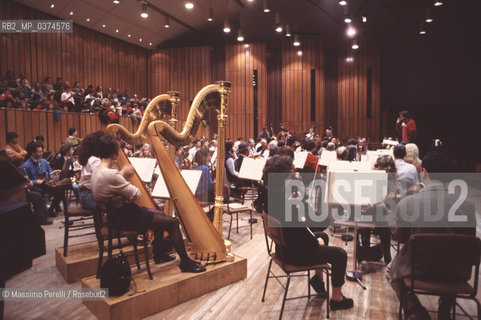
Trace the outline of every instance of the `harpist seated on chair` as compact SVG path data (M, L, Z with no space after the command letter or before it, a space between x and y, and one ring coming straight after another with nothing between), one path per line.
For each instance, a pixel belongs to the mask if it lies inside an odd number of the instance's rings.
M333 247L320 244L318 240L307 227L284 227L282 230L285 240L286 246L283 250L285 262L292 265L305 266L329 263L332 268L332 294L330 304L332 310L347 309L353 307L353 300L342 295L342 287L344 282L347 260L347 255L344 249L337 247ZM289 173L293 169L292 158L288 156L276 155L268 159L264 171L264 180L266 184L268 192L275 192L284 195L284 184L268 184L268 173ZM322 272L316 269L316 274L311 278L310 283L317 293L322 296L326 294L325 286L322 277ZM268 206L268 200L265 203L265 210L269 215ZM279 255L280 248L276 248L276 254Z
M127 201L114 209L115 216L119 221L121 230L133 230L143 234L148 229L153 230L154 234L153 248L154 256L154 261L157 263L172 260L173 257L169 256L163 249L161 243L163 232L167 231L172 244L179 256L181 261L179 266L182 272L204 272L205 268L198 266L187 254L177 219L163 214L161 212L136 205L132 201L140 198L141 194L139 189L127 181L125 177L130 177L134 172L131 166L124 167L121 171L113 168L114 164L117 159L120 148L119 142L113 136L104 136L100 138L99 156L101 160L99 166L93 171L91 179L92 189L95 201L99 203L105 202L115 196L120 196Z

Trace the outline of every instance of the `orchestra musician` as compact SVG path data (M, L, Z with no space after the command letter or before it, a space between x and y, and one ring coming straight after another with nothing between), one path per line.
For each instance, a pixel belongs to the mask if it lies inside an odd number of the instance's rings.
M320 244L318 240L307 227L287 227L282 229L286 245L283 249L284 255L284 261L289 264L304 266L314 265L327 263L331 264L332 272L331 283L332 281L332 293L330 303L331 310L335 310L348 309L353 307L353 300L342 295L342 287L345 281L345 276L347 261L347 255L345 250L339 247L333 247ZM288 156L283 156L278 154L268 159L264 171L264 179L268 193L278 194L279 199L284 199L285 189L285 184L280 183L276 184L273 183L269 184L268 177L270 173L290 173L293 169L292 158ZM315 274L310 280L310 284L319 295L324 296L326 295L325 285L322 278L322 272L317 269ZM266 200L265 205L265 212L269 215L269 208L268 204L277 205L271 210L280 211L285 210L285 201L280 201L277 203L270 203ZM279 254L279 249L276 245L276 254Z
M49 188L45 182L50 180L50 176L52 169L46 160L42 158L43 154L43 148L41 144L35 142L29 151L30 153L30 158L21 166L20 171L29 178L32 184L29 194L29 198L34 206L34 212L38 212L41 224L48 225L53 223L47 219L47 215L52 216L56 216L55 208L57 208L64 196L64 192L62 190L54 188ZM48 210L47 210L45 202L43 198L43 193L51 193L54 197Z
M191 272L196 273L205 271L206 269L197 265L187 254L177 218L171 217L164 214L157 210L149 209L145 207L141 207L132 202L140 198L141 194L139 189L127 181L125 177L129 177L134 174L134 170L132 166L126 166L120 171L113 168L114 164L117 160L120 149L120 143L112 136L106 135L100 138L100 142L99 155L101 160L99 166L93 172L91 178L92 189L95 201L99 203L110 200L114 196L120 196L126 201L119 205L115 205L115 213L118 219L121 230L133 230L143 234L149 229L154 231L154 241L152 242L155 262L159 263L172 260L173 257L168 255L162 246L163 232L168 231L170 240L179 256L181 261L179 266L182 272Z

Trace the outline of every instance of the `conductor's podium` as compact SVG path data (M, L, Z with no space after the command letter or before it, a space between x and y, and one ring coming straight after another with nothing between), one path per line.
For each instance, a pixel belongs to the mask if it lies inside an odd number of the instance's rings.
M68 253L67 257L63 257L63 247L59 247L55 249L56 266L66 281L68 283L72 283L93 275L96 275L98 262L99 252L97 240L96 241L88 242L68 246ZM127 245L128 241L127 239L122 239L123 251L129 261L130 265L134 265L135 263L134 251L132 245ZM144 246L138 246L138 253L140 261L144 256ZM104 250L102 266L107 259L108 251L105 246ZM148 246L149 257L152 257L152 247ZM118 250L113 250L114 256Z
M117 320L126 319L130 320L141 319L172 307L246 278L247 274L247 259L235 255L234 262L224 262L207 266L205 272L199 273L182 273L178 267L179 258L171 262L157 265L151 264L153 280L149 280L145 266L141 264L141 269L132 266L132 276L137 290L132 289L123 295L105 300L90 301L84 300L83 302L98 319L113 319ZM95 275L81 280L82 288L100 288L100 281Z

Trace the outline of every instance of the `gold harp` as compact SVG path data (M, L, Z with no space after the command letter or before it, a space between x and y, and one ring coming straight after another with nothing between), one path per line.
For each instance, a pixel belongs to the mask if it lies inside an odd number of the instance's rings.
M160 168L174 205L177 209L178 217L188 240L191 253L196 260L208 263L214 263L228 260L232 260L229 243L224 241L221 235L222 231L222 213L223 199L222 192L224 177L225 137L225 124L227 116L227 102L230 91L230 82L219 82L202 88L194 99L182 131L178 132L170 125L160 120L160 112L159 103L165 102L178 103L178 94L159 95L150 102L145 112L137 132L133 135L120 125L109 125L106 130L107 134L115 135L130 143L140 143L146 140L146 127ZM193 139L204 114L209 109L215 109L218 114L218 142L216 180L222 183L216 183L215 212L214 222L215 226L210 222L196 198L190 191L182 177L173 160L169 155L162 142L160 136L164 137L168 142L175 146L183 146L189 144ZM129 181L140 189L142 197L136 204L152 208L158 207L136 173ZM130 162L122 152L119 156L119 166L121 167Z

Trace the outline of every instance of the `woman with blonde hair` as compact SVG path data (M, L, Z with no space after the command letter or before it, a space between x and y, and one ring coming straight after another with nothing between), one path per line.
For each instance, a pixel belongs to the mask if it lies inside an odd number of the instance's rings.
M419 173L423 172L422 171L422 162L419 157L419 150L415 143L409 143L405 145L406 149L406 155L404 159L405 161L406 162L414 165Z

